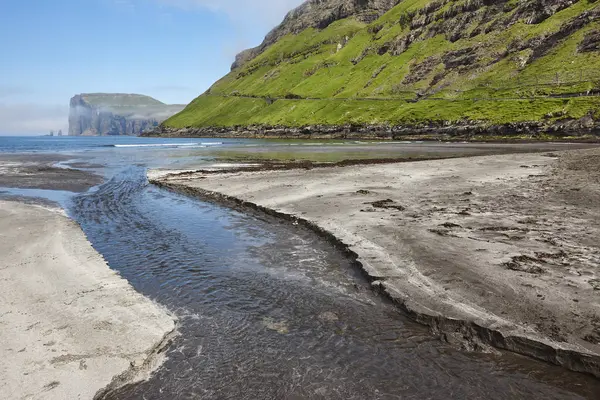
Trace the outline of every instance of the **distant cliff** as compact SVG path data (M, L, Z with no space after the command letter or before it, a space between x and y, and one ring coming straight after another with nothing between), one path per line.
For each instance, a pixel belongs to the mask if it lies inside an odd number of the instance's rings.
M70 136L138 135L154 128L166 119L184 109L185 105L167 105L157 100L147 96L135 94L82 94L74 96L70 102L69 131Z

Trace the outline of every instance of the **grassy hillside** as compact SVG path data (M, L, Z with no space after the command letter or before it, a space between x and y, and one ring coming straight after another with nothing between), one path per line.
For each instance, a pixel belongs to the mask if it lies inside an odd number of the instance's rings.
M89 93L87 94L81 94L82 98L88 103L94 106L115 107L124 107L129 106L134 107L157 106L164 106L164 103L146 95L134 94L106 93Z
M235 69L177 114L164 123L165 128L206 127L227 127L251 125L300 127L314 124L329 125L345 124L423 126L455 124L459 122L486 125L539 121L546 123L584 118L600 119L600 0L501 1L484 0L404 0L369 25L351 17L335 21L322 30L309 28L295 35L289 34L270 46L255 58Z
M136 118L149 118L161 121L181 111L186 106L182 105L168 105L149 96L137 94L103 93L80 94L81 98L85 104L92 108L104 111L111 112L116 115L120 116Z

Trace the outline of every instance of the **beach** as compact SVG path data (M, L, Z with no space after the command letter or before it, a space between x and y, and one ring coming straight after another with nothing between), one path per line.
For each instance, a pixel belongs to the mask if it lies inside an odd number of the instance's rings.
M0 200L0 344L0 399L89 399L125 384L147 378L163 361L161 353L175 333L175 319L164 309L135 291L126 280L110 269L102 257L92 247L78 225L67 217L60 208Z
M416 162L275 171L183 172L149 171L150 182L174 190L236 207L258 209L308 226L346 250L369 276L373 288L385 293L412 318L429 326L445 340L468 350L492 351L495 346L600 377L600 276L599 263L600 215L597 210L600 188L600 151L595 149L548 153L499 155Z
M75 165L66 165L60 168L59 163L68 161L73 157L57 154L0 154L0 187L6 187L28 189L57 190L75 192L84 192L90 188L103 182L102 177L93 173L75 168L91 166L84 163L79 163Z
M109 400L136 398L386 398L392 396L427 398L510 398L580 399L597 397L595 299L592 294L595 283L595 153L587 146L546 143L527 146L420 143L220 142L191 150L189 142L107 138L50 143L63 149L51 154L44 140L10 139L4 147L21 151L1 153L0 219L2 356L0 398L91 398ZM563 310L556 311L560 285L549 280L579 287L563 292ZM502 349L508 349L589 374L577 373ZM576 283L570 275L559 279L559 263L580 276ZM522 291L513 295L506 292L508 284ZM585 250L574 249L572 243L585 244ZM522 227L514 232L501 224ZM574 221L589 230L572 228ZM492 274L495 266L506 275ZM478 247L464 245L478 239Z

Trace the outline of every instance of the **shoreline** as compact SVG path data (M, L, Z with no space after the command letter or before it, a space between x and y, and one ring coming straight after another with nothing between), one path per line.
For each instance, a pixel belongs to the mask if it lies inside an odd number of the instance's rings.
M0 251L3 255L0 265L0 317L1 331L0 368L3 378L0 384L0 398L25 398L38 399L97 398L125 384L147 379L164 361L164 351L176 333L176 320L168 311L139 293L123 278L109 267L88 241L80 227L59 208L0 200L0 231L5 238L0 243Z
M74 158L58 154L0 153L0 187L24 189L61 190L76 193L82 193L97 185L101 184L104 180L100 175L80 169L57 167L56 163L65 162Z
M154 130L143 133L140 137L187 138L231 138L240 139L244 138L259 139L361 140L401 140L432 141L496 143L542 142L546 141L589 143L600 143L600 122L585 117L578 120L569 120L553 122L524 122L500 124L483 124L473 121L450 125L443 123L435 123L412 126L381 124L355 124L294 126L276 125L218 126L174 128L162 125Z
M504 349L600 377L600 325L584 326L590 332L584 341L575 335L573 327L584 322L598 304L597 296L591 287L585 292L585 299L574 298L565 308L556 306L568 295L573 295L573 290L563 287L557 289L551 284L545 286L537 281L547 279L541 271L538 275L527 271L528 262L535 264L550 262L541 257L551 258L559 254L538 252L540 258L514 255L504 246L503 239L493 236L513 234L506 229L488 230L484 227L476 233L484 238L474 238L452 231L464 228L453 222L441 222L413 236L410 230L422 224L416 215L409 216L416 224L404 220L407 233L393 226L378 227L385 220L413 211L404 199L392 199L398 196L398 184L389 186L396 174L364 182L360 180L370 175L357 169L371 169L378 173L410 174L400 169L411 168L425 180L433 180L444 164L451 170L461 165L467 173L471 162L482 165L493 161L498 168L508 161L515 177L508 178L508 187L512 189L530 179L542 179L559 162L556 158L538 154L518 154L383 165L339 167L308 171L291 170L287 171L227 172L218 175L201 172L165 175L166 171L148 172L150 182L159 186L236 208L248 208L271 214L306 226L325 238L347 254L368 276L374 289L385 294L413 319L430 327L434 333L469 350L484 350L489 346ZM461 266L461 262L474 265L469 253L452 257L451 252L465 243L478 240L491 242L496 251L489 259L498 261L487 267L503 270L496 275L500 280L487 282L480 276L464 285L458 283L474 270ZM432 268L447 256L443 251L437 258L427 255L428 250L435 256L435 246L449 252L450 273ZM494 291L495 284L502 286L502 279L509 279L508 287L515 283L529 286L509 292ZM547 312L556 320L546 326L528 325L528 317L542 325ZM501 172L494 171L495 178L485 177L478 190L494 184ZM376 217L356 217L361 221L354 224L346 222L357 213ZM572 317L573 307L587 317L580 319ZM339 182L355 174L361 175L351 183ZM477 222L477 218L466 212L460 218ZM527 304L510 306L509 301L522 300ZM375 239L359 232L362 228L375 235ZM536 298L542 303L547 297L550 304L546 306L534 303ZM519 299L531 291L534 299ZM558 292L540 295L551 288ZM400 184L403 191L410 192L410 188ZM597 150L579 152L596 154ZM419 245L420 240L427 243L424 247ZM508 241L524 240L509 237ZM366 185L377 188L360 189ZM422 269L419 260L428 267ZM583 284L576 289L588 289ZM478 251L467 246L466 250ZM418 196L410 198L418 202Z

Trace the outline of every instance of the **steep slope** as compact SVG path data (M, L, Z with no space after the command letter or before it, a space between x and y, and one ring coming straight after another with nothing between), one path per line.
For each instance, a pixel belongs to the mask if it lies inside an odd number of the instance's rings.
M147 96L134 94L107 94L97 93L95 94L82 94L74 96L70 102L69 135L74 136L87 135L137 135L154 128L161 122L183 109L184 105L167 105L157 100Z
M263 52L270 46L288 34L297 34L308 28L324 29L335 21L353 16L357 20L363 22L372 22L399 2L398 0L368 0L364 1L348 0L332 0L328 1L318 0L309 0L290 12L285 18L283 22L269 33L259 47L246 50L237 55L236 59L232 66L232 70L240 67Z
M408 134L464 134L511 135L550 134L575 135L600 134L600 2L593 0L409 0L395 1L373 0L311 0L289 14L281 25L269 33L263 44L238 56L231 72L194 101L181 113L167 120L157 133L167 135L266 136L312 135L333 136L378 136L391 137Z

